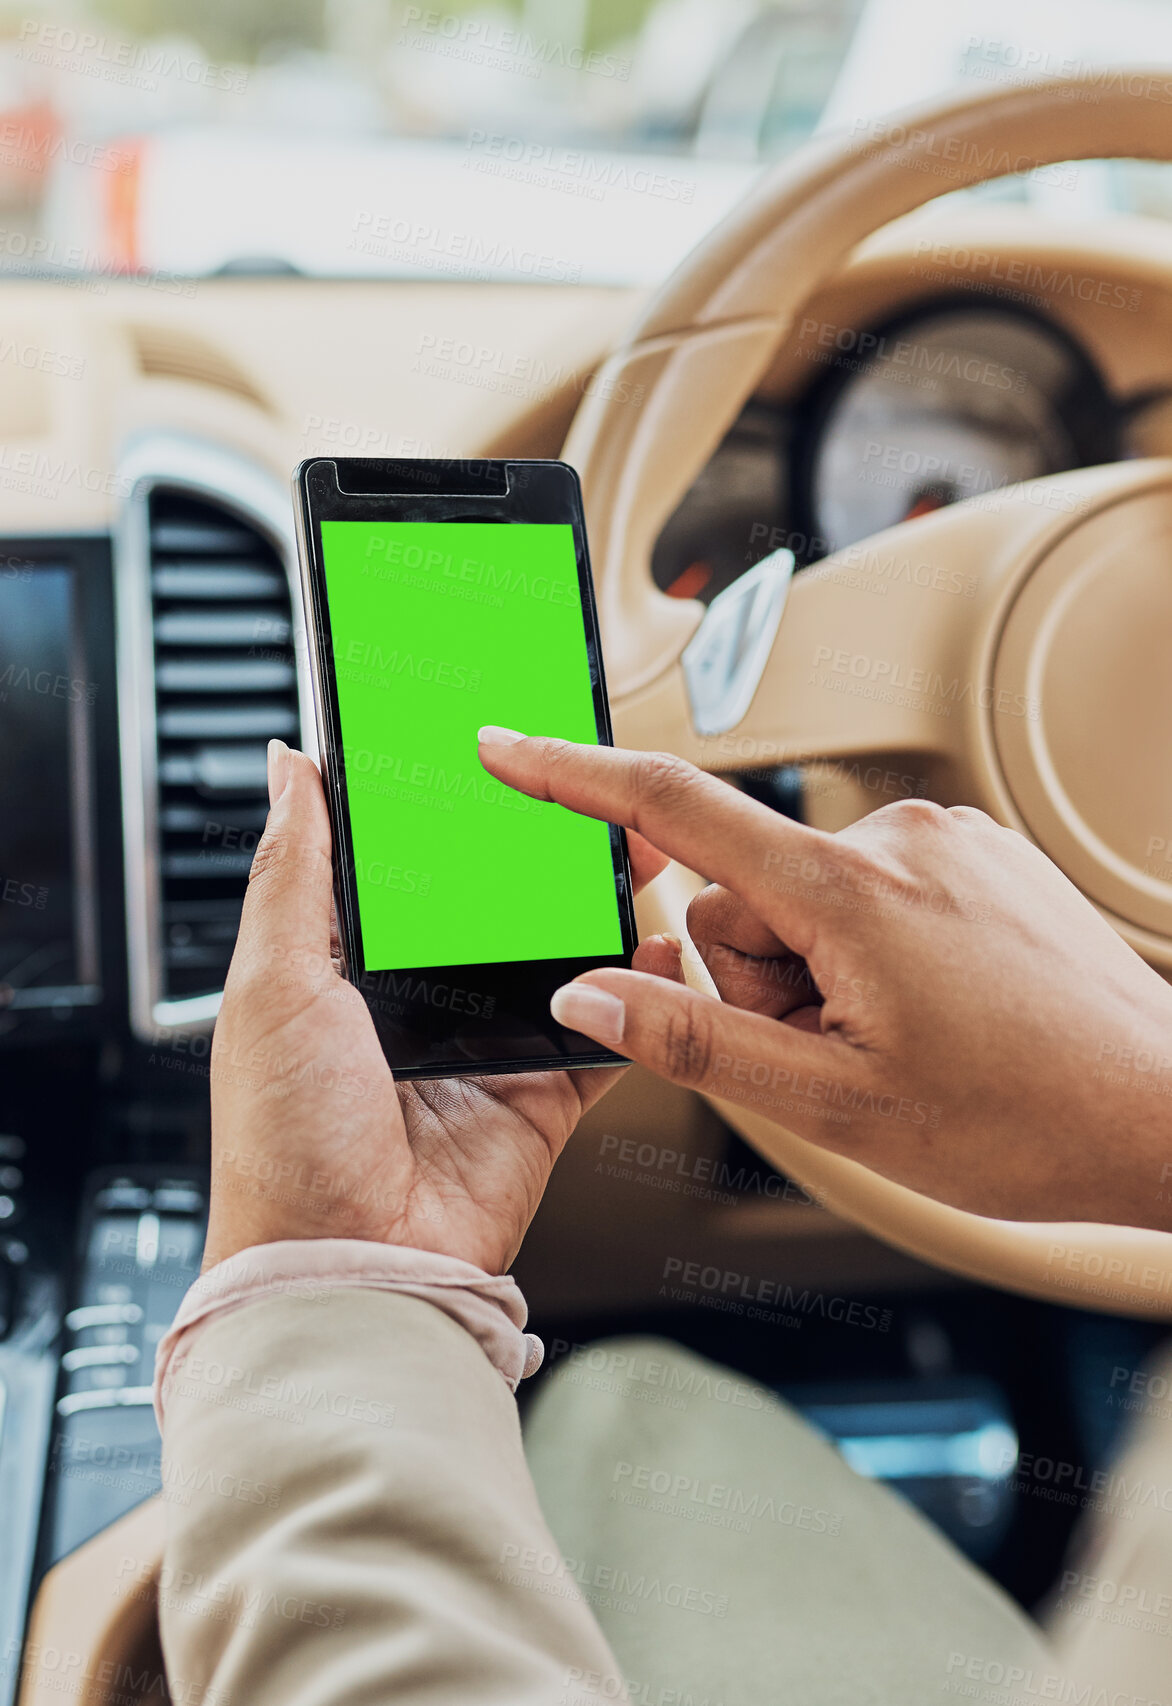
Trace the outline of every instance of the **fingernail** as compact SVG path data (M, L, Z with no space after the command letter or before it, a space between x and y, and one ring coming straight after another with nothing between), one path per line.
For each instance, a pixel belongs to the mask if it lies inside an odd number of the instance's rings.
M570 1029L577 1030L610 1047L617 1047L622 1043L625 1020L625 1003L617 996L590 984L573 983L556 990L549 1007L555 1020Z
M514 730L493 725L487 725L480 728L478 732L478 744L489 746L505 746L514 744L526 738L524 734Z
M676 952L682 956L683 946L681 938L676 935L669 933L662 933L661 940L669 944Z
M289 779L291 768L291 751L284 741L274 738L269 741L267 749L267 777L270 806L275 806L284 791Z

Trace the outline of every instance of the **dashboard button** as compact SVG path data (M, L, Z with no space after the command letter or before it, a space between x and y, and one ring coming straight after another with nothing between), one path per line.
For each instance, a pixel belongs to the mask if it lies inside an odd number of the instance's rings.
M129 1180L115 1180L99 1192L95 1199L95 1206L100 1211L114 1211L132 1212L149 1209L151 1200L149 1190Z
M202 1214L204 1206L203 1194L195 1187L187 1184L166 1182L155 1189L152 1207L158 1212Z
M81 1346L66 1352L62 1358L62 1368L69 1373L84 1369L112 1366L125 1366L138 1362L141 1357L138 1349L128 1344Z
M70 1331L76 1333L92 1328L138 1325L143 1317L143 1310L139 1304L131 1302L117 1302L81 1306L70 1311L65 1318L65 1326Z
M112 1391L91 1391L67 1393L58 1400L56 1408L60 1415L67 1416L83 1411L104 1409L114 1407L145 1407L153 1404L153 1386L133 1387L124 1386Z

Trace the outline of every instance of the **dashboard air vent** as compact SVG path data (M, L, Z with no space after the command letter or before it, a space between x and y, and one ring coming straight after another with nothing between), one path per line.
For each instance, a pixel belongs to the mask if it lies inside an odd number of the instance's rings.
M235 940L250 864L266 815L266 742L275 735L296 743L299 737L299 705L289 586L278 552L261 531L226 508L160 484L148 497L150 613L153 636L157 789L160 998L180 1002L221 990Z

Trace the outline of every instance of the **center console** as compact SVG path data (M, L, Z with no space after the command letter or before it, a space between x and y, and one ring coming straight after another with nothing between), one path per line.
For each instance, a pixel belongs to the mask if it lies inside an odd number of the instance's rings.
M64 1319L38 1566L46 1569L160 1488L160 1441L151 1402L155 1349L199 1269L205 1235L206 1181L162 1168L140 1168L130 1172L109 1171L92 1179L83 1212L79 1263Z
M7 1334L0 1344L0 1500L5 1532L0 1554L0 1706L17 1700L23 1630L36 1584L56 1563L161 1490L160 1442L150 1397L155 1349L199 1268L206 1225L206 1178L197 1170L150 1164L97 1170L83 1184L76 1251L60 1261L60 1225L23 1199L25 1139L9 1133L0 1137L0 1179L10 1186L12 1231L0 1235L0 1283L9 1313Z

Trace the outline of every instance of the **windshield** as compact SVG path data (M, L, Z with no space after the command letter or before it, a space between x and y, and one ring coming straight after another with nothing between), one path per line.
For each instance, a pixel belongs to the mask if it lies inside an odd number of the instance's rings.
M0 21L0 268L10 274L143 277L157 284L224 273L618 284L656 284L743 193L759 170L821 129L841 127L944 89L1127 64L1172 65L1172 3L1161 0L759 0L518 0L514 5L404 4L399 0L126 0L50 0ZM1076 175L1005 181L988 193L1053 203L1074 216L1122 206L1166 216L1172 209L1167 168L1123 163Z

